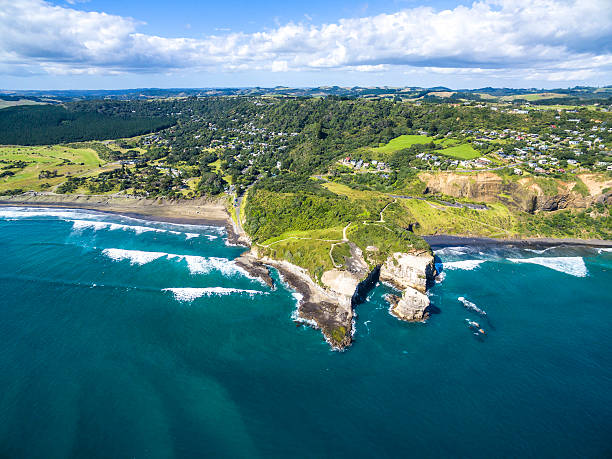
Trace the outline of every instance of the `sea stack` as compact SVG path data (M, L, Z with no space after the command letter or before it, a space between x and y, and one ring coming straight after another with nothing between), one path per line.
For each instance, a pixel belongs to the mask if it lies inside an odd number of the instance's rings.
M390 255L380 269L380 280L389 284L402 291L401 297L394 295L387 295L387 300L390 304L389 313L402 320L409 321L423 321L429 317L430 309L429 297L425 293L435 278L436 272L433 255L428 251L421 252L407 253L396 252Z

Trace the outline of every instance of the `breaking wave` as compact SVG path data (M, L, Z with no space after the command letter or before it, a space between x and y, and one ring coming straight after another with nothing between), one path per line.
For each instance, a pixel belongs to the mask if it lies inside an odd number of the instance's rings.
M102 250L102 254L115 261L120 261L129 260L131 265L143 265L165 256L169 256L169 254L162 252L153 252L134 250L130 250L111 248Z
M128 225L101 221L79 220L72 220L74 230L81 231L86 229L101 230L106 229L111 231L115 230L132 231L138 234L149 232L168 233L180 235L182 232L161 229L152 227L135 225Z
M102 221L88 220L70 220L73 225L73 230L78 231L89 229L96 231L101 230L107 230L112 231L116 230L131 231L137 234L141 234L150 232L171 234L178 235L184 235L187 240L190 239L200 237L200 233L184 232L147 226L122 224ZM201 235L211 240L215 239L219 236L204 234L206 235Z
M462 303L466 308L474 311L481 315L486 316L487 314L485 311L477 307L476 304L470 301L463 297L458 297L458 301Z
M185 261L191 274L205 274L214 271L220 272L226 276L231 276L236 274L240 274L246 277L250 277L246 271L236 265L234 261L225 258L213 257L205 257L190 255L183 255L160 252L154 252L112 248L102 250L102 254L115 261L122 261L127 260L133 265L143 265L164 257L170 260Z
M72 219L79 216L84 216L88 214L86 212L66 209L37 208L21 207L7 207L0 209L0 218L5 219L39 218L42 217L55 217L61 219Z
M171 292L177 301L186 302L190 302L198 298L206 296L221 296L235 294L247 294L252 297L259 294L269 294L266 292L257 290L241 289L221 287L207 287L205 288L166 288L162 290Z
M108 218L108 214L104 214L92 211L77 209L43 208L35 207L11 207L0 208L0 219L7 220L32 219L46 217L52 217L72 223L74 230L81 231L86 229L99 230L117 230L132 231L138 234L149 232L167 233L178 235L184 235L186 239L190 239L202 236L210 240L216 239L225 232L224 228L205 225L197 225L166 223L163 225L176 229L159 228L151 226L145 226L147 221L132 217L118 216L124 222L145 223L141 224L114 223L100 220L104 217ZM219 235L197 233L193 230L205 229Z
M588 273L585 263L582 257L536 257L532 258L509 258L508 260L514 263L527 263L540 265L545 267L577 277L586 277Z
M473 270L479 267L479 265L488 260L463 260L461 261L454 261L443 263L442 266L444 270Z
M458 246L454 247L445 247L441 249L435 251L436 255L441 257L454 256L463 255L469 252L470 251L470 247L461 246Z

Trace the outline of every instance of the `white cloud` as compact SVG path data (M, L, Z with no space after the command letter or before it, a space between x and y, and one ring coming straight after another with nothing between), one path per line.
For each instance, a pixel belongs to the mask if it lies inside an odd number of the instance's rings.
M503 72L522 73L524 79L541 79L553 81L572 81L610 75L612 71L612 10L608 0L483 0L451 10L437 11L428 7L418 7L393 13L355 19L342 19L335 23L319 25L288 23L271 30L249 34L225 32L202 39L161 37L138 33L139 21L129 18L52 5L42 0L0 0L0 72L7 74L80 74L166 72L181 69L240 72L245 71L341 71L380 72L391 68L416 69L443 74L471 74L498 76Z

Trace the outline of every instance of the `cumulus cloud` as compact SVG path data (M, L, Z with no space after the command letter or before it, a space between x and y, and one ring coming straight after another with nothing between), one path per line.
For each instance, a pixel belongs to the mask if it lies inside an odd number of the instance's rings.
M378 72L392 68L419 69L440 73L457 72L498 74L502 71L521 72L528 78L566 81L608 74L612 69L612 10L608 0L483 0L449 10L439 11L429 7L410 8L393 13L353 19L341 19L334 23L320 25L290 23L252 34L227 32L202 38L170 38L139 33L139 22L131 18L53 5L42 0L0 0L0 73L85 74L163 72L185 69L240 72L258 70L277 72L326 70L360 72Z

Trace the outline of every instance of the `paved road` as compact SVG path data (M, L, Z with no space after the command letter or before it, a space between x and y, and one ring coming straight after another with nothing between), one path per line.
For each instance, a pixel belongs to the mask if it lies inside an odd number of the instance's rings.
M236 199L236 203L234 205L236 213L236 222L239 234L243 234L244 232L242 225L240 215L242 202L243 202L244 195L240 196Z
M474 204L464 203L453 203L441 200L436 201L440 203L449 207L460 208L467 208L475 210L488 210L488 207L485 205ZM430 203L428 199L413 196L397 195L389 195L389 196L400 199L414 199L424 201Z

